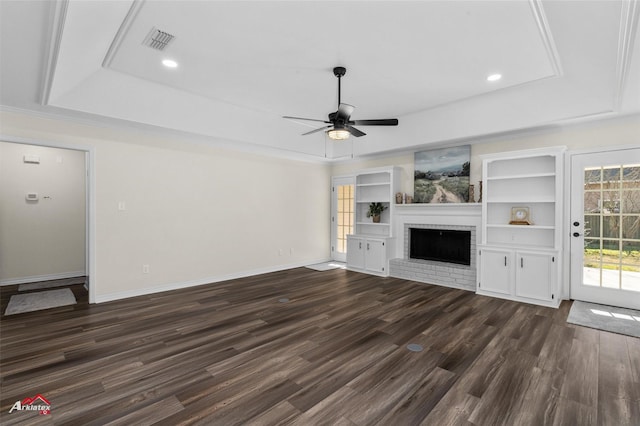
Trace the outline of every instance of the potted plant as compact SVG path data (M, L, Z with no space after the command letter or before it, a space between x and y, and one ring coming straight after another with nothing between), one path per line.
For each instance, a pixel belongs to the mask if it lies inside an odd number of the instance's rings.
M369 209L366 214L367 217L372 217L373 223L379 223L380 221L380 215L383 211L387 209L388 208L381 203L379 202L373 202L369 204Z

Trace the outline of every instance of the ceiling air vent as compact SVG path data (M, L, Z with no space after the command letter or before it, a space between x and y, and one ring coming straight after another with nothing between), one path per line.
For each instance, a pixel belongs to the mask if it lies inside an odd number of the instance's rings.
M143 44L154 49L162 51L166 48L169 43L173 40L175 36L166 32L156 29L158 28L153 27L145 39L144 38Z

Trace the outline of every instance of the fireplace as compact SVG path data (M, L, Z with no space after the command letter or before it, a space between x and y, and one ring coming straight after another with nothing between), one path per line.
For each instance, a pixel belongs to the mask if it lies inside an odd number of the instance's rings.
M471 265L471 232L466 230L437 229L419 228L409 228L409 237L410 241L409 248L409 257L412 259L418 259L436 261L465 265Z
M481 205L473 203L461 204L418 204L396 205L394 235L396 239L395 258L390 259L389 264L390 276L419 282L463 289L471 291L476 291L477 243L481 242ZM442 230L442 239L435 246L435 250L446 253L426 253L410 254L412 242L415 250L416 238L411 236L415 229L424 230L432 241L439 239ZM456 232L462 232L466 235L462 237L467 248L462 250L464 254L460 256L454 253L460 262L452 261L449 247L444 251L444 244L451 242L461 236ZM418 250L424 249L420 243ZM440 260L432 260L436 256ZM456 231L450 235L449 231Z

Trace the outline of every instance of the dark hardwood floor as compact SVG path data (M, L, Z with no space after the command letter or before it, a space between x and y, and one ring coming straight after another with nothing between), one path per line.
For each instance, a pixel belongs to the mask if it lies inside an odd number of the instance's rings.
M78 305L1 318L1 424L142 425L146 424L279 425L640 425L640 339L566 324L570 302L564 302L558 310L475 295L469 292L390 278L385 279L341 270L319 272L303 268L91 306L81 285L74 287ZM15 401L41 394L51 402L51 416L33 412L9 412ZM16 287L2 287L2 313ZM406 349L409 343L420 344L425 350L416 353Z

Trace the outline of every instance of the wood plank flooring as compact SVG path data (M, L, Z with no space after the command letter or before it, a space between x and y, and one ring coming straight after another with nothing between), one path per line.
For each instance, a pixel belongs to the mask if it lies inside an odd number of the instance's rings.
M90 306L83 286L73 286L78 305L5 317L1 320L0 424L141 425L154 424L265 425L640 425L640 339L595 330L565 323L571 302L564 302L558 310L475 295L465 291L339 270L320 272L302 268ZM51 402L51 415L44 416L34 412L9 412L15 401L41 394ZM0 288L2 312L17 286ZM425 349L414 353L405 347L412 342Z

